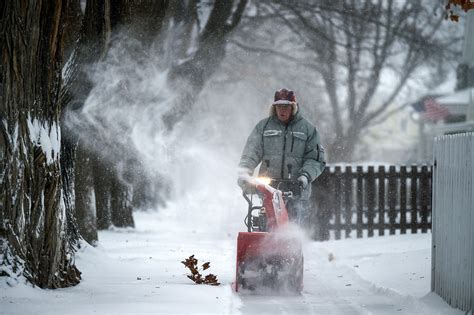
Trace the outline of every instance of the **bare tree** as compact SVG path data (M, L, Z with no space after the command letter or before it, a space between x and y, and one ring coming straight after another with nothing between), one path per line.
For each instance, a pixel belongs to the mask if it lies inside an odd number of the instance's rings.
M61 162L73 157L67 155L60 158L60 145L61 137L60 118L62 109L60 95L62 80L63 33L62 26L65 22L65 13L71 3L67 1L39 1L15 1L2 3L1 8L2 17L1 42L2 82L0 110L1 150L2 164L0 176L0 219L0 236L2 247L0 264L5 265L10 276L23 275L33 283L43 288L56 288L77 284L80 279L80 273L74 265L73 254L74 228L73 217L66 207L68 192L63 191L70 188L69 184L64 182Z
M272 52L275 56L303 64L309 69L319 74L325 88L325 95L317 102L330 104L330 122L326 127L325 138L331 161L347 161L354 158L354 151L362 134L371 126L382 121L399 108L391 106L413 76L421 69L431 69L431 75L425 78L428 85L435 86L443 81L448 64L459 51L453 50L453 44L459 41L459 37L444 31L442 8L420 1L354 1L350 0L338 1L262 1L257 4L256 14L245 19L244 24L270 20L278 24L279 32L291 32L290 45L282 45L277 51L269 41L261 37L252 42L240 40L235 42L238 46L251 51ZM389 87L385 87L383 95L380 91L383 76L389 76L393 78ZM248 35L244 28L244 37Z
M165 54L172 54L171 64L170 79L174 85L180 89L180 96L174 104L173 108L164 116L163 120L166 124L170 128L192 109L197 97L210 76L217 70L225 56L227 42L230 34L239 23L247 4L247 0L230 1L222 0L217 0L207 8L204 2L199 9L197 2L191 1L187 3L181 2L174 2L170 8L167 20L168 32L162 34L161 46ZM204 16L208 13L208 20L202 20L200 13ZM176 31L171 31L172 27Z
M225 53L226 37L238 23L246 4L246 0L234 1L194 2L144 1L132 0L115 2L88 0L86 4L78 46L74 56L74 73L68 90L70 95L69 109L73 111L81 109L86 99L94 87L90 74L102 64L107 64L109 55L117 47L124 48L136 60L143 64L151 62L150 54L158 55L163 67L170 69L169 81L180 90L179 97L173 105L172 110L162 119L169 129L189 110L206 81L218 67ZM112 225L119 226L133 226L132 201L137 205L147 205L147 200L159 195L156 191L146 191L153 187L160 190L167 185L154 179L152 185L147 177L139 159L128 149L129 141L111 142L102 132L111 126L99 118L89 125L74 126L70 130L78 139L76 174L76 204L78 221L81 232L90 243L96 240L95 228L106 229ZM135 46L122 44L131 40L137 42ZM125 164L126 168L118 169Z
M73 72L68 91L70 95L69 110L77 110L81 108L93 87L89 73L94 66L104 60L113 42L114 35L119 29L134 36L140 36L144 42L151 40L154 32L158 30L167 5L167 1L117 1L119 2L89 0L86 4L84 16L82 19L78 42L72 62ZM80 130L68 130L77 143L77 166L74 173L78 183L75 187L77 214L81 234L91 243L97 242L97 228L106 229L112 225L121 226L134 226L131 203L131 191L128 185L119 180L115 167L117 161L106 156L102 152L92 151L90 142L101 142L97 139L87 139ZM109 143L102 143L104 149L114 145ZM113 213L118 211L119 215Z
M169 39L174 25L186 25L190 20L199 33L197 37L180 27L182 39L178 45L185 62L172 62L170 80L187 88L166 121L171 128L191 107L195 98L207 80L218 67L225 53L226 37L238 23L247 1L233 2L218 0L212 3L199 4L194 2L178 3L133 0L116 2L88 0L84 15L80 10L79 1L36 1L29 3L22 1L0 3L1 38L4 45L0 50L2 74L0 78L1 181L0 210L0 263L8 267L2 272L12 276L23 274L33 283L46 288L56 288L78 283L81 275L73 263L74 245L79 241L74 216L80 219L80 232L91 242L96 238L96 226L90 222L92 202L84 195L94 190L96 200L119 211L105 214L107 226L109 218L115 226L133 226L131 211L131 190L129 185L123 185L123 179L114 169L122 160L110 160L101 155L94 155L92 160L81 157L80 136L68 130L62 137L63 108L80 108L93 87L87 75L88 67L96 64L106 57L110 48L121 36L113 36L120 31L135 37L150 47L155 37L163 39ZM197 5L208 5L212 8L202 29ZM108 180L107 184L100 183L104 179ZM31 28L38 32L27 32ZM194 48L189 50L191 41Z

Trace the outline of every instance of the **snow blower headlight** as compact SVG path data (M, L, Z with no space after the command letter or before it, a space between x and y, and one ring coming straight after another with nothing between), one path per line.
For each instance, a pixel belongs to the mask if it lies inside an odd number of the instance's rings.
M271 182L271 178L267 177L257 177L256 179L256 183L259 184L269 185Z

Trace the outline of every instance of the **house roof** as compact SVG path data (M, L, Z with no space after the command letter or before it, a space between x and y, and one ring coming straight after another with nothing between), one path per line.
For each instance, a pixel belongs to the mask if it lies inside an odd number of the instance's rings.
M466 106L470 103L471 97L474 101L474 88L470 88L462 90L461 90L442 96L436 98L435 100L439 103L446 106L453 105L466 105Z
M469 89L460 90L447 95L442 96L435 98L436 102L448 108L452 114L466 114L468 106L471 102L474 102L474 88L467 88Z

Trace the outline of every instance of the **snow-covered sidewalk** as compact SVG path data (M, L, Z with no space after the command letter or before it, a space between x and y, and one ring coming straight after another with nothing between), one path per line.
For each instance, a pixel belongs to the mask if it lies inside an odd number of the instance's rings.
M451 308L438 297L430 291L431 256L430 252L431 234L404 235L322 242L306 242L304 250L305 262L304 290L301 296L272 296L235 294L230 287L234 280L236 235L233 230L228 233L215 233L211 229L181 229L157 218L155 213L136 213L136 230L121 230L100 232L100 245L96 248L84 246L77 255L77 265L83 273L83 280L78 286L59 290L42 290L21 284L14 287L8 287L3 279L0 283L0 314L218 314L462 314L462 312ZM208 271L217 275L222 284L218 286L195 285L185 276L187 269L179 262L193 254L202 262L211 261L211 267Z

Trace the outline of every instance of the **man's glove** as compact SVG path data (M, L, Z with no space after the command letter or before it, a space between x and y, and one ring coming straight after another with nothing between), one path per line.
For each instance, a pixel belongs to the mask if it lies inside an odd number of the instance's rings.
M241 190L245 190L245 188L248 182L247 181L247 180L242 177L239 177L237 181L238 185L243 189Z
M237 183L244 192L249 193L252 186L249 182L249 181L251 178L250 174L249 176L250 171L246 169L241 169L238 174L238 178Z
M299 183L302 189L305 190L307 189L309 181L308 182L308 177L304 175L300 175L302 176L299 176L297 180Z

